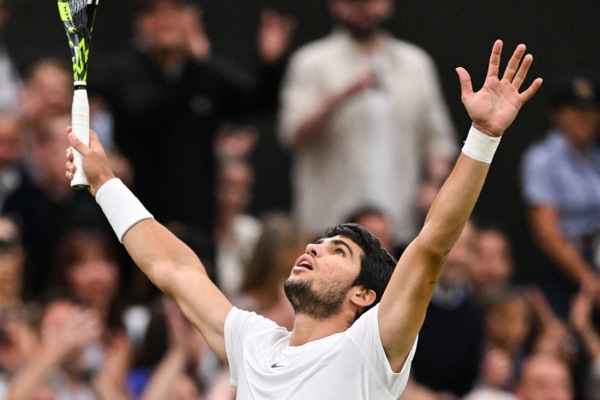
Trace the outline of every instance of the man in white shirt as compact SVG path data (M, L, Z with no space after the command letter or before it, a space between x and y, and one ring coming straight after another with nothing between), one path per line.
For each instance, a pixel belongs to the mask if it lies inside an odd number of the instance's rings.
M424 50L410 43L395 38L383 30L381 25L393 12L394 0L328 0L330 12L337 25L333 33L298 50L291 59L281 94L280 131L283 142L293 150L293 205L295 217L315 234L321 234L327 227L342 223L348 214L367 205L376 206L391 218L395 244L407 245L415 236L424 216L417 208L425 214L434 196L419 196L421 184L423 194L437 191L447 176L457 153L457 138L441 90L434 62Z
M497 40L492 50L486 82L480 91L473 92L470 76L462 67L457 69L461 84L463 102L474 123L454 169L432 205L422 230L406 250L394 268L394 260L365 229L357 225L345 224L331 229L327 237L307 246L306 251L296 262L285 285L286 293L296 311L294 327L291 333L260 316L236 309L210 280L196 255L154 219L129 190L113 175L97 137L93 132L89 149L70 132L69 138L73 147L83 154L83 166L92 191L118 236L136 263L160 289L175 299L188 319L198 328L215 353L230 366L233 385L238 386L238 399L334 400L363 399L397 399L406 385L418 333L447 256L467 221L483 185L493 155L503 133L513 121L521 107L540 87L542 79L536 79L526 91L519 92L532 61L531 55L524 56L526 46L518 45L501 80L498 76L502 42ZM72 179L75 169L72 162L73 148L68 148L67 178Z

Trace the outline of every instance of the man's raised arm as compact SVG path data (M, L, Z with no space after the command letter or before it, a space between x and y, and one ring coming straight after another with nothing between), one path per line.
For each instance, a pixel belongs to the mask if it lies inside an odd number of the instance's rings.
M114 177L103 149L95 133L90 133L90 147L86 146L78 140L69 127L69 138L72 148L67 149L67 178L72 179L76 168L73 163L73 147L83 155L83 168L90 185L90 190L102 208L113 228L135 262L140 268L159 289L174 298L188 320L198 328L212 349L225 362L226 354L224 340L224 323L232 305L207 276L205 269L195 253L163 226L154 220L137 199L120 181Z
M473 123L464 147L452 172L438 194L429 211L423 228L418 236L409 246L401 258L382 298L378 313L379 326L381 339L392 368L397 372L401 369L423 323L427 308L449 252L461 233L471 213L482 188L493 155L500 138L513 121L522 105L530 99L541 86L542 80L537 78L528 89L519 93L533 59L531 55L524 56L525 46L519 45L512 56L501 79L498 77L502 42L497 40L493 47L485 84L479 92L473 92L470 75L462 68L456 69L460 79L463 103Z

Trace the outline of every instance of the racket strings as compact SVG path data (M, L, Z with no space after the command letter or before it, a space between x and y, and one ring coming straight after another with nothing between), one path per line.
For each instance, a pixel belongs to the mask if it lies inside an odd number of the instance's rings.
M87 0L68 0L68 2L75 30L78 31L82 30L87 27L88 17L86 10L87 4Z

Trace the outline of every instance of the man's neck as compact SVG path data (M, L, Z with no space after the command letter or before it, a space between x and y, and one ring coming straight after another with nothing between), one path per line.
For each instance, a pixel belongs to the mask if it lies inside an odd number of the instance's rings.
M372 54L376 52L380 47L383 40L384 35L381 30L377 30L367 35L358 35L347 29L348 34L352 39L364 52L368 54Z
M299 346L339 333L345 332L351 326L354 321L354 315L350 312L341 312L327 319L317 319L305 314L296 314L294 322L294 326L289 344L291 346Z

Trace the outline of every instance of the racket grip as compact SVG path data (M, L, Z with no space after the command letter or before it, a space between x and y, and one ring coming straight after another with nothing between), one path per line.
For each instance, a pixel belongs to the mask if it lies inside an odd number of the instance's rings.
M72 128L73 132L80 141L87 146L89 146L89 132L90 128L89 105L87 93L83 82L75 82L76 90L74 91L74 95L72 107ZM74 158L73 162L76 167L76 171L71 182L71 187L78 189L84 188L88 188L89 184L83 170L82 160L82 156L78 151L74 150Z

